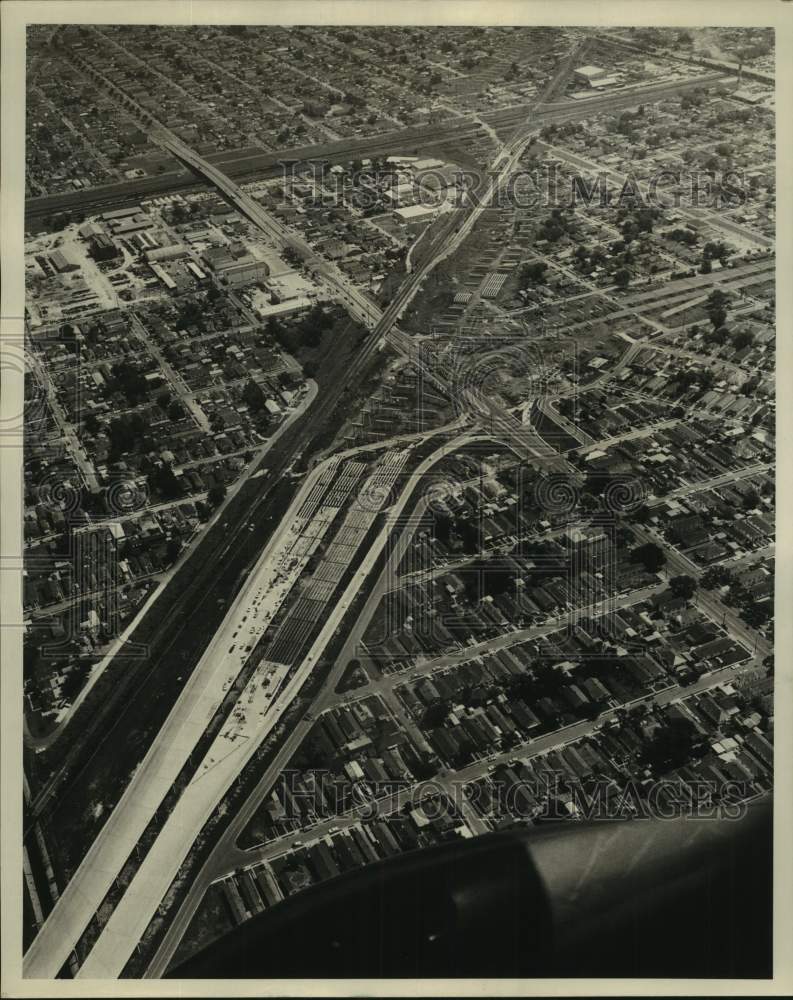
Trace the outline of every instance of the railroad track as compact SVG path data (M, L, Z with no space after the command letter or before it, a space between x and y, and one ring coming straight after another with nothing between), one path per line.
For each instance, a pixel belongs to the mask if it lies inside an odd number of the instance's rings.
M480 133L480 127L473 119L463 118L445 125L397 131L373 137L292 149L235 156L231 150L207 156L210 163L223 164L224 173L238 181L253 177L264 179L281 175L283 163L315 161L344 162L363 156L397 152L401 149L416 148L472 137ZM78 191L41 196L26 200L26 229L38 229L46 217L62 211L78 211L88 215L101 208L124 207L142 199L202 187L192 174L185 171L171 171L160 175ZM591 114L620 109L713 83L722 78L724 74L715 73L683 81L655 84L632 91L577 101L553 102L533 110L530 104L482 114L482 120L492 127L503 128L525 124L530 112L538 124L585 118Z

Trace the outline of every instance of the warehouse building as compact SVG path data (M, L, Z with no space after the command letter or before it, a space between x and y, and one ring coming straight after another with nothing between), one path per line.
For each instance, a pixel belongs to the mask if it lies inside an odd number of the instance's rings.
M599 67L590 65L586 65L573 70L575 79L579 83L590 86L595 82L607 75L605 70Z
M422 225L432 220L439 210L437 206L414 205L396 209L393 214L396 221L409 227L417 225Z

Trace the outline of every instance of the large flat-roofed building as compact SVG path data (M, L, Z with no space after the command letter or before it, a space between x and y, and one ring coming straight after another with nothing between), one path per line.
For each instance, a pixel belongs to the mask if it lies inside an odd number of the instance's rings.
M600 89L616 85L620 82L618 78L613 76L603 76L589 82L592 89Z
M50 263L57 272L61 273L78 269L78 265L68 260L62 252L62 251L55 249L49 256Z
M224 267L219 268L215 271L221 279L226 279L229 285L238 286L262 280L267 277L268 271L267 264L248 255Z
M177 287L177 283L173 279L158 263L149 263L149 267L154 274L169 290L173 290Z
M112 260L122 255L121 251L115 243L107 236L100 233L92 238L91 243L91 256L98 261L107 261Z
M106 222L123 219L144 213L140 204L128 207L107 212L102 215L102 219Z
M243 251L237 256L227 247L207 249L202 255L202 259L205 264L210 267L219 278L225 279L230 286L237 286L260 281L267 277L269 270L266 262L255 258Z
M418 225L428 222L438 213L438 207L419 205L414 205L397 209L393 212L396 221L409 226Z
M267 282L267 287L274 303L280 303L301 298L316 298L317 288L298 272L291 270L285 273L281 273L276 277L271 276Z
M154 223L153 219L144 213L119 220L114 220L109 223L114 235L122 235L135 232L152 227Z
M441 168L445 165L445 161L435 158L424 158L415 161L414 163L410 164L411 169L417 173L428 170L436 170Z
M593 82L607 75L605 70L599 67L587 65L574 69L574 76L578 82L591 86Z
M162 247L156 247L145 252L145 257L148 262L157 262L179 258L186 255L186 247L182 244L174 244Z

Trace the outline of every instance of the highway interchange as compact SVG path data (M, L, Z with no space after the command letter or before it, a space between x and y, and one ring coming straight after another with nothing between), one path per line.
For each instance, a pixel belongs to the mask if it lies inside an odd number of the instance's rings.
M293 549L302 532L295 524L317 523L316 509L308 515L300 513L312 491L340 461L337 456L318 464L305 479L223 619L172 710L110 816L26 954L23 967L27 978L49 978L58 974L194 749L201 743L228 690L294 584L312 550L306 548L294 562ZM369 333L347 379L356 380L385 344L421 366L413 340L397 328L399 320L433 269L463 243L543 125L667 97L706 82L705 78L656 85L578 103L552 102L561 78L557 75L539 103L482 116L498 130L515 129L492 162L482 196L449 225L402 283L391 301L382 309L293 232L277 221L233 179L275 170L271 156L248 151L203 157L161 126L149 123L152 136L203 180L213 185L278 248L291 247ZM262 721L239 748L218 760L215 742L205 752L213 767L201 766L172 811L79 971L78 978L108 978L120 975L203 826L262 741L273 730L310 675L387 545L391 529L385 526L367 551L305 658L291 675L273 673L272 689L244 692L261 699ZM251 797L240 810L175 916L147 974L162 974L209 882L218 876L235 839L313 723L315 714L333 705L333 689L346 660L342 654L307 712L295 724ZM488 434L512 448L519 457L543 460L557 468L568 466L533 429L520 423L494 398L466 390L460 404ZM28 207L30 219L78 206L91 211L150 193L151 182L133 182L87 193L32 200ZM401 136L385 136L298 151L301 159L318 156L343 159L417 144L426 147L426 136L412 129ZM454 780L466 783L484 775L502 757L530 756L590 733L612 715L616 708L596 723L584 722L454 774ZM444 442L405 479L389 513L397 518L410 501L425 472L479 431L466 431ZM697 602L712 617L729 623L729 631L760 657L769 651L717 598L703 594ZM346 643L359 640L362 626L381 598L385 567ZM446 394L456 391L453 374L439 364L427 364L423 372ZM483 643L481 652L553 630L556 622ZM158 192L196 183L190 175L172 174L157 178ZM670 570L700 575L688 559L679 554L669 558ZM734 675L739 667L698 681L702 691ZM620 597L621 607L645 599L655 588ZM461 120L448 127L448 135L466 135L472 123ZM660 705L681 695L677 688L653 696ZM249 615L259 620L242 640L238 634ZM272 856L284 846L275 842L255 857ZM434 670L455 661L452 653L427 667ZM328 414L338 397L331 396L320 404ZM229 543L245 544L238 530Z

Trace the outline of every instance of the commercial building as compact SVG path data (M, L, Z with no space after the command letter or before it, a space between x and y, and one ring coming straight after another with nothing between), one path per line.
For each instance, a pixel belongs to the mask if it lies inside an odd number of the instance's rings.
M105 213L102 216L102 221L109 222L116 220L120 220L143 213L143 208L139 205L129 207L116 210Z
M177 287L176 283L170 275L157 263L150 263L149 266L151 270L155 275L169 290L173 290Z
M105 233L104 229L100 226L92 222L88 222L80 226L78 231L80 236L84 239L91 239L89 238Z
M402 208L396 209L393 214L396 221L407 226L421 225L431 220L438 212L438 206L413 205Z
M236 257L226 247L209 249L202 254L202 259L206 265L210 267L219 278L224 279L230 286L235 287L250 283L264 280L270 272L266 261L259 260L246 253Z
M207 279L205 272L201 270L199 266L192 261L188 261L186 264L187 269L195 276L198 281L203 281Z
M590 65L586 65L578 68L572 72L577 82L591 86L593 82L599 80L607 75L605 70L599 67Z
M76 270L79 266L69 261L61 251L56 249L49 256L49 261L52 267L59 273Z
M590 82L590 87L593 89L603 89L607 87L614 86L620 82L618 78L613 76L604 76Z
M233 262L217 271L219 277L226 280L230 286L234 287L264 280L268 273L267 265L263 262L249 256Z
M411 169L416 173L428 170L436 170L444 167L445 161L435 158L422 158L411 164Z
M156 248L146 251L145 255L147 262L159 262L176 259L186 255L187 251L183 244L170 244L172 245Z
M317 291L316 287L297 272L291 270L276 277L270 277L267 283L267 288L271 295L272 303L280 303L303 298L315 298Z
M400 181L399 183L394 185L384 193L384 197L388 200L395 206L401 206L412 205L415 200L416 189L413 182Z
M115 235L123 235L138 232L145 229L150 228L154 225L154 221L148 216L144 214L140 214L120 220L112 221L110 226Z
M115 259L121 255L121 252L116 244L107 236L103 234L98 234L91 239L91 256L98 261L107 261Z

